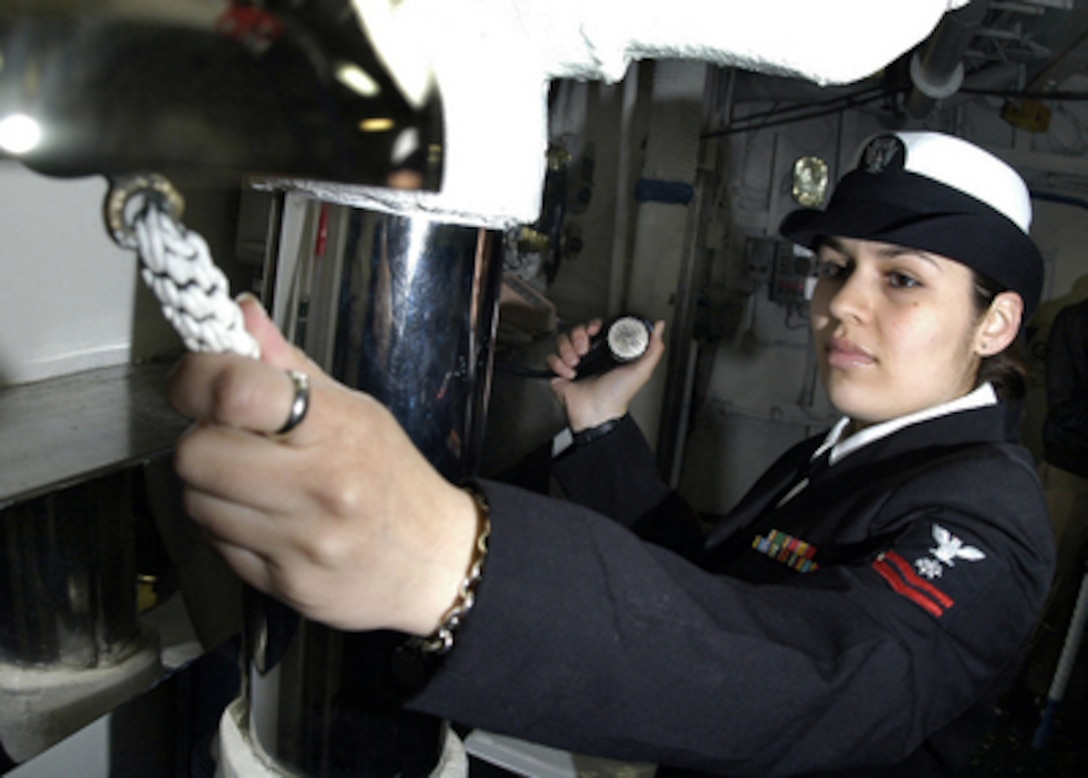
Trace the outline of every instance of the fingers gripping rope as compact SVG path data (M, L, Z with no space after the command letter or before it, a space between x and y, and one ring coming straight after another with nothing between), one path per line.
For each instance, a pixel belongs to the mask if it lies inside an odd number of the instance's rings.
M141 263L141 277L158 299L164 315L191 351L235 353L253 357L259 357L259 346L245 329L240 309L230 296L228 279L212 260L207 243L200 235L185 228L168 212L169 205L158 190L166 184L160 178L152 186L140 179L131 189L120 191L120 202L109 204L109 219L114 238L120 245L137 250ZM126 212L134 213L131 219Z
M259 357L259 347L244 327L241 310L229 295L229 281L212 260L207 244L202 237L191 231L186 231L150 201L139 213L133 226L139 243L138 251L143 265L140 275L158 298L164 315L191 351L230 352L255 357Z

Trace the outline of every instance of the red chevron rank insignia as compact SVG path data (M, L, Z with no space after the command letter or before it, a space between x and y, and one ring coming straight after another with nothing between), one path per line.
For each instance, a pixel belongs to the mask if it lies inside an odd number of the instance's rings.
M888 582L892 589L928 612L935 617L940 618L946 610L954 606L954 600L926 579L916 573L910 563L895 551L888 551L880 554L872 564L873 568Z
M929 549L929 555L920 557L913 565L893 549L879 554L872 564L875 571L883 577L894 590L939 619L954 604L954 599L935 585L933 581L943 576L946 568L954 568L957 561L977 562L986 559L985 553L976 547L968 545L944 527L934 523L931 532L936 546Z

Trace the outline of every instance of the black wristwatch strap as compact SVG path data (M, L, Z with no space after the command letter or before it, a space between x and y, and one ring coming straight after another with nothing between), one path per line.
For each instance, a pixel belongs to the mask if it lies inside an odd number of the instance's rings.
M581 430L572 434L572 442L574 446L581 447L585 446L606 436L615 430L622 422L626 415L611 419L596 426Z

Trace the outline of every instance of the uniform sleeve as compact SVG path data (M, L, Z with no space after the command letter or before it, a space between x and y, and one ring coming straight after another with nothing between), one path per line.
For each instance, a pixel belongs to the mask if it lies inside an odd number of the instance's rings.
M980 499L930 505L910 493L889 496L884 509L897 516L903 531L879 554L850 565L831 566L772 585L756 585L712 575L586 509L488 484L494 519L492 545L475 607L444 664L410 705L454 721L576 752L734 775L768 775L902 761L928 736L968 709L1013 662L1045 597L1053 549L1033 533L1033 524L1046 516L1030 474L1004 473L1003 487ZM937 474L940 483L913 483L916 492L945 488L981 473L970 470ZM1018 513L1007 526L995 523L993 511ZM929 557L935 559L943 574L922 565Z
M552 471L569 499L629 526L639 517L666 498L671 490L660 477L652 450L632 417L628 414L611 433L584 446L572 446L558 456L552 465Z
M610 434L585 446L572 446L553 462L552 471L564 492L571 501L589 508L630 528L642 539L670 549L689 558L694 558L702 549L706 534L706 528L697 512L660 477L655 456L637 424L628 414Z

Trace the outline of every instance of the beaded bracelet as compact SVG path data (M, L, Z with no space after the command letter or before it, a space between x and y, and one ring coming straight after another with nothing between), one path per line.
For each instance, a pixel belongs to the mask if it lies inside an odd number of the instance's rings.
M456 633L474 604L476 591L482 576L482 568L488 552L488 545L491 528L489 505L481 492L472 488L465 488L475 502L477 517L477 531L471 564L465 577L460 584L456 598L451 606L445 613L438 628L429 636L410 640L415 648L424 654L443 655L450 651L453 645Z

